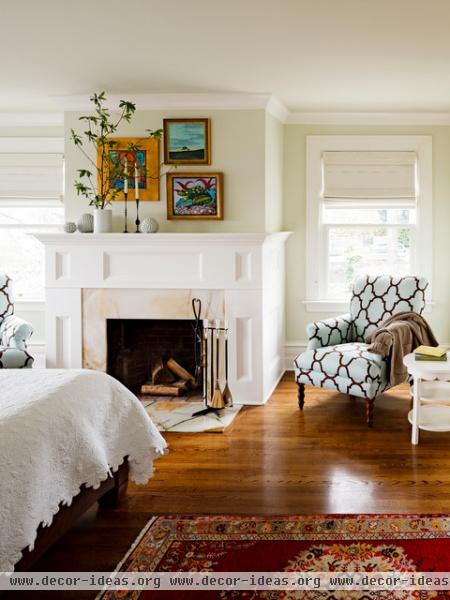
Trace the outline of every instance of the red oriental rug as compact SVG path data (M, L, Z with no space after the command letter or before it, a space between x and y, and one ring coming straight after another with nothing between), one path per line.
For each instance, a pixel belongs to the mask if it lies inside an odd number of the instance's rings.
M357 571L378 572L450 572L450 517L441 515L319 515L315 516L256 517L226 516L163 516L153 518L146 526L117 570L122 571L161 572L188 571L221 572L280 572L298 571L322 572L329 571L352 572ZM318 599L322 600L400 598L450 598L450 593L445 591L425 592L414 591L380 592L323 591L126 591L106 591L101 596L102 600L124 599L133 600L164 598L217 600L226 598L244 600Z

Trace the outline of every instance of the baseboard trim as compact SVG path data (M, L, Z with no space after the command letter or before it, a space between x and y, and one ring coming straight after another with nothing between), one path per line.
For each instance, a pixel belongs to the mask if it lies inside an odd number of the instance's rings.
M280 373L275 383L270 391L266 396L263 404L266 404L276 389L282 378L285 373L286 369L283 368Z
M286 371L293 371L295 367L294 366L294 361L296 357L306 349L308 342L306 341L297 341L295 340L286 342L284 348L284 367Z

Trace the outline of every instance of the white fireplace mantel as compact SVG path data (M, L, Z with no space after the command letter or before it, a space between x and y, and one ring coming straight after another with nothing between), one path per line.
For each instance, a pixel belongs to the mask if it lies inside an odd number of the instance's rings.
M236 401L246 404L261 404L267 400L283 372L282 359L284 340L284 243L290 234L286 231L272 234L190 234L172 233L144 234L89 234L39 233L34 236L46 246L46 362L48 367L79 368L83 366L83 299L85 290L107 290L110 298L114 290L133 290L133 315L120 315L126 318L139 318L139 298L142 298L142 318L153 318L150 298L158 298L158 315L167 297L167 315L163 318L183 318L176 314L170 315L171 298L176 294L196 294L220 293L223 300L223 314L208 314L208 318L227 318L230 325L230 365L229 382ZM186 315L190 309L186 300Z

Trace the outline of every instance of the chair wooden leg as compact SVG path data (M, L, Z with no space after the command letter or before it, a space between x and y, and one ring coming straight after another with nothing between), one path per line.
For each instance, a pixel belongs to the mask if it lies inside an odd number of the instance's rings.
M298 403L300 410L303 410L305 398L305 384L301 383L298 383Z
M374 399L369 399L367 398L365 399L366 403L366 419L368 427L372 428L373 427L373 423L374 403Z

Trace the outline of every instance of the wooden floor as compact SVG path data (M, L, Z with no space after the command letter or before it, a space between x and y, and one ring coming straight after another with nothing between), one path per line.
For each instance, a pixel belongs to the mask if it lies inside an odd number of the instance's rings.
M410 445L410 427L406 417L410 407L409 387L403 386L387 393L375 403L375 427L370 431L365 424L365 406L362 400L307 387L304 413L298 410L295 385L292 375L286 375L267 404L262 407L248 407L242 410L230 428L223 434L166 434L171 453L157 461L157 475L145 486L130 486L128 497L118 508L99 511L93 508L36 566L36 570L111 570L123 556L140 530L152 515L176 513L271 514L354 513L450 513L450 434L422 433L419 447ZM96 594L55 592L53 598L92 598Z

